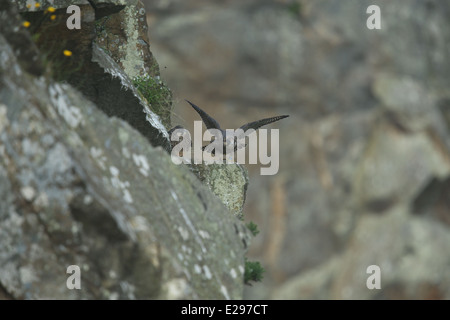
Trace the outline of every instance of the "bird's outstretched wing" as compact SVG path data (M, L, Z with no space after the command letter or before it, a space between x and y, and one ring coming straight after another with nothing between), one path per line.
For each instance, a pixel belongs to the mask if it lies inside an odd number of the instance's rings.
M290 116L286 115L281 115L283 116L279 116L268 118L263 119L248 123L240 127L239 129L242 129L244 132L248 130L248 129L252 129L256 130L261 127L263 126Z
M186 100L196 111L201 117L201 118L205 125L207 129L220 129L220 126L218 122L201 109L199 107L187 100Z

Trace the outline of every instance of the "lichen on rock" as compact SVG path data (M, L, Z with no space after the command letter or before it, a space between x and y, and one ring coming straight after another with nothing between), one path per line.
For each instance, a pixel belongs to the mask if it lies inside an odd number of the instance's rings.
M242 165L238 164L193 164L189 167L203 183L208 186L211 190L222 202L232 214L240 219L243 219L243 208L245 201L246 193L249 181L248 180L248 172Z
M83 64L63 81L57 81L49 74L43 77L23 61L28 55L15 55L26 45L32 46L31 37L23 37L20 43L0 32L0 216L0 297L18 299L241 299L243 292L244 255L246 251L245 226L228 212L218 198L185 167L173 165L166 148L167 139L165 127L136 92L127 73L105 52L92 43L94 31L93 21L88 21L83 39L73 36L70 41L79 46ZM118 12L127 4L122 1L108 1L107 11L100 1L54 1L58 9L73 3L82 4L96 13ZM0 25L14 25L22 32L21 21L13 4L0 5ZM67 267L73 265L80 267L82 291L67 288ZM27 11L24 1L18 1L23 11ZM42 54L39 44L34 54ZM54 63L44 68L54 68Z

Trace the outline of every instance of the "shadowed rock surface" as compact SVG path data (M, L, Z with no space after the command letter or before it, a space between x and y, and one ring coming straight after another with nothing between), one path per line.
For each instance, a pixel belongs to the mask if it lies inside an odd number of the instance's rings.
M174 165L166 151L167 131L146 102L136 92L126 71L101 49L87 40L95 38L81 36L89 45L81 49L84 42L80 42L70 59L77 59L77 52L92 70L88 75L83 75L86 64L79 69L71 69L64 63L64 56L38 67L29 64L29 59L41 61L40 51L33 44L13 3L8 2L0 4L0 24L13 27L0 30L0 200L0 298L16 299L240 299L243 294L244 256L248 239L245 226L229 212L217 197L193 175L187 167ZM70 290L66 287L67 269L72 264L81 268L81 290ZM54 72L56 60L60 68L69 68L66 81L55 82L47 72ZM87 6L83 9L91 13L97 10L84 1L54 1L58 10L72 3ZM92 1L98 5L109 2L110 11L101 14L116 14L126 4L119 1ZM88 80L75 89L71 84L72 77ZM94 97L109 95L109 104L96 103ZM127 111L120 108L123 101L128 100L126 106L135 116L127 119ZM95 82L103 84L92 91L82 91ZM13 41L12 33L20 34L20 41ZM21 10L26 11L25 1L19 1ZM86 29L93 27L93 20L87 22ZM83 30L84 34L96 33L92 30ZM71 42L76 43L78 37L72 35ZM33 48L26 52L21 48Z

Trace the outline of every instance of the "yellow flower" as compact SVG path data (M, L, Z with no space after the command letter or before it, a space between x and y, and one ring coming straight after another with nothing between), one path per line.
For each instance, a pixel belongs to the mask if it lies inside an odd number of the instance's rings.
M30 26L30 22L28 21L24 21L23 24L24 27L28 28Z
M57 15L51 15L50 18L51 20L55 20L56 16Z
M40 3L35 3L35 7L38 8L40 7Z
M64 50L63 53L65 56L70 57L72 54L73 53L69 50Z
M45 10L51 13L55 12L56 9L53 7L49 7Z
M31 8L31 4L27 4L26 6L28 9Z

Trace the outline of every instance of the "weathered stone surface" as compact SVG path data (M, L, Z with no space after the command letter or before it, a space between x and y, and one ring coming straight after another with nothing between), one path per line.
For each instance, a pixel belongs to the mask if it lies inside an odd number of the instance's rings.
M40 58L36 45L31 41L31 37L25 27L21 27L10 23L2 24L2 33L6 40L12 44L15 49L14 53L19 59L20 64L23 69L32 74L37 76L42 75L44 71L44 67ZM8 1L3 1L0 5L0 12L2 21L5 21L9 18L15 21L19 21L20 17L16 6L12 3ZM9 17L4 15L9 14Z
M220 164L198 165L194 164L190 166L191 171L219 198L230 211L234 215L242 220L243 214L243 208L248 185L248 174L246 169L242 165L236 164Z
M127 5L124 9L117 13L108 15L96 22L96 28L97 34L95 42L108 53L127 75L131 79L150 77L155 82L159 83L166 90L160 90L165 94L152 104L148 101L149 106L153 112L157 113L161 118L162 123L168 128L170 127L171 107L172 96L169 89L167 89L160 79L159 67L149 48L148 29L146 18L145 9L140 1L136 1Z
M245 244L245 226L228 212L222 204L186 167L173 165L168 153L160 146L152 146L139 129L117 117L110 117L89 99L67 83L56 82L50 77L35 77L20 66L23 56L14 56L17 50L0 31L0 188L0 285L0 297L16 299L232 299L242 298ZM94 46L95 72L118 84L116 92L109 91L111 101L122 99L122 95L135 96L126 75L111 58ZM68 265L80 265L82 290L69 290L66 286ZM8 23L19 26L22 22L10 14L11 7L1 7L0 24ZM163 131L150 118L146 125L153 130ZM136 97L136 104L144 117L143 106Z
M150 75L155 77L159 75L159 68L149 49L148 30L146 19L145 10L141 2L137 2L136 4L127 6L122 10L116 14L108 15L108 17L98 21L96 43L109 52L111 56L122 68L127 75L132 79L137 76L141 76Z
M92 84L92 94L91 98L96 102L96 105L108 115L120 117L129 123L147 137L153 145L161 145L167 151L171 150L167 130L161 122L159 117L152 111L146 101L140 95L127 75L104 50L103 50L94 43L93 48L91 70L89 80ZM121 92L120 96L116 97L113 92Z
M96 15L96 19L99 19L105 16L109 16L121 11L128 6L132 7L136 5L139 1L140 0L129 0L131 1L123 0L92 0L90 1L91 5L95 8Z
M116 116L125 120L147 137L153 145L162 145L166 150L170 149L166 128L170 112L171 100L170 96L162 102L162 106L154 107L135 90L131 79L137 75L136 70L140 69L143 75L149 70L153 70L152 76L157 77L159 70L158 65L152 57L145 35L147 28L146 23L142 20L144 9L135 2L126 7L122 5L115 6L117 12L105 17L101 20L97 16L98 9L87 2L82 1L77 4L81 11L81 29L70 30L66 26L66 21L69 16L63 6L63 2L59 2L60 9L55 11L56 18L51 20L50 15L42 12L46 6L40 6L37 12L31 11L32 7L24 9L22 14L31 24L30 28L38 38L37 44L50 64L54 65L52 77L60 81L66 81L79 90L106 113L111 116ZM119 52L111 51L109 45L104 48L105 52L100 53L92 42L104 38L110 39L118 36L121 44ZM112 18L114 28L102 28L102 21ZM113 63L118 63L115 74L105 75L105 68L110 71ZM99 66L98 61L103 62L108 58L98 59L99 55L110 55L111 61ZM69 50L73 53L70 58L63 55L63 50ZM126 91L121 95L115 95L119 91ZM162 125L160 116L165 117ZM148 126L148 121L152 122L153 126ZM19 1L23 8L24 1ZM126 24L125 32L121 29Z

